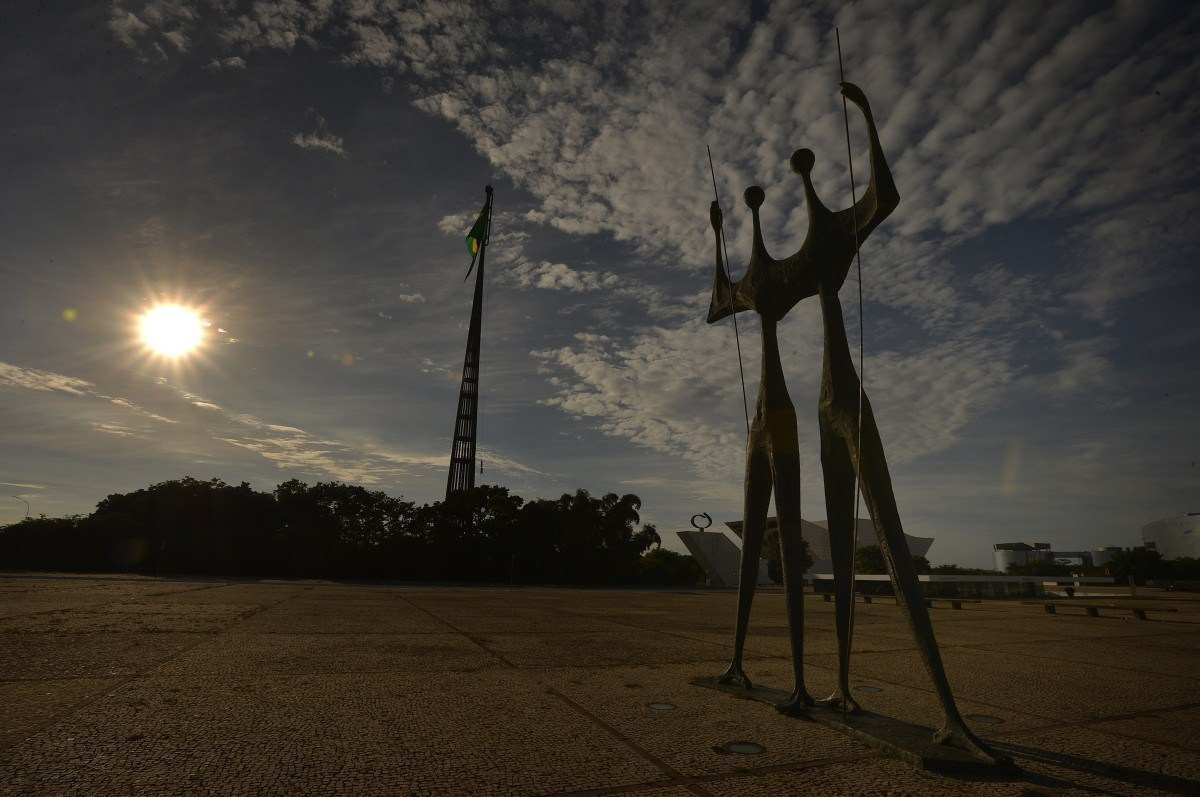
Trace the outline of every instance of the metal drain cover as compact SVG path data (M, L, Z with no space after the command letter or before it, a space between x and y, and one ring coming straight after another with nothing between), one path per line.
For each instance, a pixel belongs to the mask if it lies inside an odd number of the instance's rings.
M731 741L714 748L715 751L727 754L750 755L756 755L765 752L765 747L757 743L749 741Z
M677 707L673 704L665 702L652 702L647 704L648 708L654 711L662 712L674 710Z
M995 716L983 714L966 714L963 719L976 725L991 726L1002 724L1004 721L1003 719Z

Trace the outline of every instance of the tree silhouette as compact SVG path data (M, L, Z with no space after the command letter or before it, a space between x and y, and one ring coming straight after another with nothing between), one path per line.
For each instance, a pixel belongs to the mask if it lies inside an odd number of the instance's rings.
M636 495L608 493L597 499L583 489L554 500L525 501L502 486L482 485L425 506L358 486L329 481L310 485L295 479L280 483L271 494L255 491L246 482L233 487L218 479L203 481L188 477L106 497L88 517L27 519L0 529L0 568L338 578L352 577L589 584L694 584L704 576L689 558L675 559L659 551L651 560L643 555L662 543L654 526L640 524L641 501Z

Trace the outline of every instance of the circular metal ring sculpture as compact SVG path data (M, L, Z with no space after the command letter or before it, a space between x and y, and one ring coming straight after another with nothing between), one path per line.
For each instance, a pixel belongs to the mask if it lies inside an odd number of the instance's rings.
M692 516L690 522L694 529L701 531L705 530L711 526L713 522L711 516L706 513L699 513ZM708 522L702 526L697 522L697 518L703 518Z

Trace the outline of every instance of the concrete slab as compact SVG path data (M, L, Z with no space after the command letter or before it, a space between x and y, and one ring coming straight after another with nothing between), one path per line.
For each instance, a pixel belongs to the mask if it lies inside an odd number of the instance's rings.
M125 633L78 634L0 633L0 680L26 679L131 677L147 671L207 637L195 634Z
M118 633L133 632L156 633L215 633L256 610L257 606L244 604L204 604L200 606L170 602L165 600L132 602L124 601L65 610L55 610L0 618L0 633L10 632L76 634L83 633Z
M689 685L691 665L671 665L654 668L624 667L608 669L560 669L539 674L539 680L584 707L635 744L683 775L694 776L737 773L748 766L767 767L791 765L865 755L867 748L845 736L826 732L812 725L800 726L767 706L743 701L731 708L729 696ZM763 753L742 756L715 749L738 739L764 746Z
M947 647L942 653L948 677L956 695L989 703L1006 705L1024 713L1053 718L1082 720L1110 714L1176 706L1200 701L1200 680L1147 673L1131 674L1127 677L1114 677L1115 672L1101 663L1069 662L1050 666L1044 661L993 650ZM881 681L922 688L928 688L928 674L915 650L885 653L862 653L855 657L853 667ZM810 660L827 668L836 666L836 656L814 656Z
M609 633L577 633L565 631L554 635L534 634L484 634L477 637L484 646L518 667L601 667L648 663L660 665L693 661L720 661L728 658L728 650L718 644L659 634L635 635L623 630Z
M331 614L327 608L334 602L304 593L305 597L289 599L263 609L239 623L236 630L240 633L318 634L327 633L368 634L373 633L396 634L431 633L453 633L451 627L399 598L391 600L376 600L336 601L340 611Z
M154 678L130 684L10 749L0 760L0 791L53 793L204 792L263 794L536 794L663 781L664 773L550 694L507 672L465 676L309 676L304 678L235 680L190 678Z
M0 750L13 745L33 734L58 716L69 711L83 702L120 684L122 679L53 679L0 682L0 705L4 706L4 722L0 724Z
M211 639L168 662L158 670L161 674L187 676L191 674L251 677L257 673L269 676L314 673L384 672L439 672L472 671L498 665L500 661L466 638L452 633L403 635L395 634L254 634L238 632Z
M731 653L734 592L479 588L391 585L0 577L0 794L445 794L706 795L823 793L992 794L1200 793L1200 678L1200 624L1039 616L1037 608L1006 601L932 613L961 709L980 735L1006 746L1026 770L1007 779L929 778L831 729L783 718L771 707L688 686L688 679L719 674ZM860 701L873 711L931 727L941 719L900 610L882 602L859 607L853 673ZM783 594L767 589L755 600L747 668L757 682L791 685ZM813 694L827 694L834 682L833 605L807 598L807 682ZM1178 617L1200 617L1200 598L1172 597ZM755 742L763 752L741 755L723 745L736 741Z

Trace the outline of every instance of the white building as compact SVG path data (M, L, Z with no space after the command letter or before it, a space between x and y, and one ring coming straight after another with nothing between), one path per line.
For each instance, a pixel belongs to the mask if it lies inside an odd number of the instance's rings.
M709 586L737 587L738 569L743 550L721 532L678 532L680 538L707 575ZM812 558L812 565L807 575L833 574L833 557L829 550L829 531L824 520L815 522L801 520L800 535L809 546L809 554ZM858 522L858 548L880 543L875 532L875 524L861 516ZM909 552L914 556L925 556L934 541L933 537L915 537L911 534L905 534ZM742 521L731 521L726 524L738 541L742 540ZM767 574L767 562L764 558L758 569L758 583L770 583ZM770 516L767 520L767 529L779 530L779 520Z
M689 530L676 532L689 552L702 567L706 575L706 585L712 587L738 587L740 579L741 548L723 533L715 531ZM759 562L758 584L770 584L766 559Z
M1010 565L1022 566L1034 562L1050 562L1075 568L1101 566L1108 563L1116 552L1123 550L1119 547L1109 546L1087 551L1054 551L1049 543L1036 543L1012 542L993 544L994 569L1002 573L1007 573Z
M1174 559L1183 557L1200 558L1200 512L1190 512L1185 514L1152 522L1143 527L1141 534L1145 547L1157 551L1165 559Z
M1023 566L1032 562L1053 560L1050 543L1035 543L1031 545L1023 542L1012 542L1010 543L998 543L993 545L994 568L1001 573L1007 573L1010 565Z

